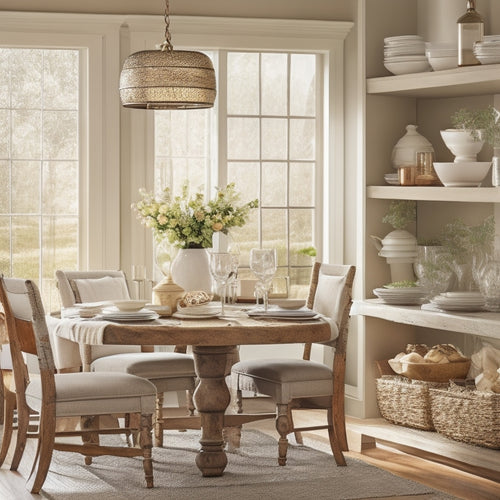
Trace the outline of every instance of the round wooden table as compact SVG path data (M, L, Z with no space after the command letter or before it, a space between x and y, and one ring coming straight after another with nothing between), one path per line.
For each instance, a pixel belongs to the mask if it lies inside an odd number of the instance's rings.
M240 317L233 319L192 319L175 322L168 319L142 323L110 323L105 326L101 344L128 345L192 345L196 371L199 378L199 384L194 394L194 401L201 420L201 448L196 459L196 463L203 476L221 476L228 462L224 449L223 429L228 423L225 412L230 402L230 393L225 381L225 377L230 359L237 345L302 343L328 341L331 335L330 325L322 319L303 321L292 321L253 319L246 317ZM71 331L71 340L84 344L88 343L84 334L79 335L78 328ZM231 425L235 425L238 415L231 415ZM63 331L56 334L65 338ZM89 321L85 326L88 332Z

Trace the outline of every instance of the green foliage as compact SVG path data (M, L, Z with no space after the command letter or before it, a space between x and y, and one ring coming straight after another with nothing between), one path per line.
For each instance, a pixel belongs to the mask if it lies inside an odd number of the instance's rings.
M450 117L454 128L468 130L473 138L477 141L481 139L493 147L500 147L500 112L490 105L485 109L470 110L462 108L457 111ZM481 135L478 134L481 130Z
M298 250L298 252L299 254L308 256L312 257L316 257L317 253L316 248L312 246L311 246Z
M442 241L439 239L432 239L418 238L417 240L417 244L420 246L440 246L442 245Z
M468 226L462 219L458 219L446 225L443 232L443 245L452 258L458 261L465 261L467 257L480 250L488 253L492 251L495 234L495 225L494 216L489 216L479 226Z
M383 217L382 222L390 224L395 229L404 229L407 225L416 220L416 202L409 200L395 200L391 202L388 213Z
M156 197L151 193L141 190L142 200L132 205L132 209L136 211L141 222L152 229L158 242L166 238L171 244L179 248L210 248L212 244L212 237L214 232L221 232L225 234L232 227L242 227L247 221L250 210L258 207L258 199L238 206L240 194L236 192L234 183L230 183L224 188L217 188L216 197L206 202L202 193L197 193L193 196L189 196L189 187L186 182L183 186L181 195L173 197L170 188L165 188L160 196Z

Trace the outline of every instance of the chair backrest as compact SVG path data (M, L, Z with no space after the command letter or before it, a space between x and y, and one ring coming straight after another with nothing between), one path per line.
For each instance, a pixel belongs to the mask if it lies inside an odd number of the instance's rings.
M130 297L125 274L120 270L65 271L63 270L57 270L56 275L61 301L62 307L71 307L78 303L87 302L96 302L117 299L129 299ZM141 352L141 346L86 346L84 353L85 360L82 360L84 365L102 357L115 354L134 352Z
M316 262L312 271L310 287L307 303L308 307L328 317L335 322L338 329L338 337L329 342L322 342L325 344L334 346L336 354L345 354L347 342L349 317L352 300L352 289L355 273L355 266L349 265L342 265L328 264Z
M38 288L33 281L14 278L8 278L0 277L0 300L3 306L5 313L11 353L17 397L25 404L24 391L29 381L29 375L23 354L37 355L42 385L45 394L49 394L55 390L54 374L55 368L43 306Z
M129 299L130 296L125 275L121 270L77 271L71 271L57 270L56 275L62 306L63 307L71 307L78 303L93 302L116 299Z

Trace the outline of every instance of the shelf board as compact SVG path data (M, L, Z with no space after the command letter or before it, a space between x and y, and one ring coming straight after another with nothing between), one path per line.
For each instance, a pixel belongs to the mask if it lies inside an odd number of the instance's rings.
M420 98L443 98L463 96L500 93L500 64L494 64L457 68L448 70L372 78L367 79L367 94L393 95Z
M500 339L500 313L487 312L465 313L456 314L427 310L423 310L418 306L404 306L388 305L383 303L381 299L366 299L364 300L355 300L351 309L351 315L360 315L377 318L399 323L422 327L431 328L462 333L492 338Z
M367 186L367 197L377 199L402 199L407 200L465 202L500 203L500 187L455 187L457 188L433 186L431 187L419 186Z

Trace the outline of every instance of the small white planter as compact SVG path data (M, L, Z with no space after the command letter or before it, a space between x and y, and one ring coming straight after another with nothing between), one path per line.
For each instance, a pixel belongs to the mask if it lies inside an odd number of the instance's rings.
M477 155L481 150L484 144L484 141L480 139L474 139L471 135L470 131L461 129L448 129L440 131L442 139L447 147L455 156L454 162L475 162L477 158ZM479 137L481 137L481 131L479 131Z

